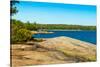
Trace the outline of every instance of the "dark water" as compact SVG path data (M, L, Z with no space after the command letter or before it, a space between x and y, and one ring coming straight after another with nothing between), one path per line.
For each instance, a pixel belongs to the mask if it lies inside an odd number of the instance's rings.
M50 38L62 36L65 36L77 39L88 42L95 44L96 44L96 31L50 31L55 33L45 34L37 34L33 35L33 37L38 38Z

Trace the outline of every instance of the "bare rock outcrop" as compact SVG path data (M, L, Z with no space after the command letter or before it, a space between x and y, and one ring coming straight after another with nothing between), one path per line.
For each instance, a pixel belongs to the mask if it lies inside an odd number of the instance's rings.
M61 36L63 37L49 38L44 40L46 41L38 42L29 42L25 44L13 44L11 45L12 49L11 50L12 54L11 55L12 61L12 65L13 67L18 66L36 65L45 64L54 64L69 63L81 62L96 61L96 45L86 42L71 38L67 37L65 37Z
M45 41L38 44L41 48L44 48L49 50L53 50L61 52L70 57L73 57L77 59L78 57L81 62L81 58L82 60L83 61L93 61L94 60L95 62L96 58L96 45L86 42L71 38L67 37L62 37L64 36L60 37L59 37L48 39Z

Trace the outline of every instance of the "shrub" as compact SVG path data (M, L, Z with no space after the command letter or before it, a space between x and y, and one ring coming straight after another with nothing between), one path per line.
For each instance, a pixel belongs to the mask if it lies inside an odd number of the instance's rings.
M26 29L26 28L23 22L19 21L20 20L11 19L11 43L17 43L21 42L19 43L25 42L31 39L32 37L32 35L30 31Z
M32 35L30 31L25 29L16 29L16 33L12 34L11 39L11 43L16 43L25 42L31 39L32 37ZM14 32L13 30L12 32Z

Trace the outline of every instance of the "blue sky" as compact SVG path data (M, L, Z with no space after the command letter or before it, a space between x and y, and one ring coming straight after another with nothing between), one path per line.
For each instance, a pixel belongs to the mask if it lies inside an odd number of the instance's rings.
M33 2L25 1L20 1L20 3L18 4L16 4L16 6L19 12L15 15L14 14L13 18L26 22L28 21L32 22L36 21L37 23L46 24L68 24L83 25L94 25L92 26L96 25L96 6L90 5L82 5L70 4L54 3L47 3L39 2L35 2L31 1Z

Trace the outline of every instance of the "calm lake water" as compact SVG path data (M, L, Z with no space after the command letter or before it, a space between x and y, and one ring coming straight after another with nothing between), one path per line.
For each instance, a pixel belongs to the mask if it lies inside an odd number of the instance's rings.
M96 44L96 31L51 31L49 32L53 32L55 33L45 34L41 33L43 34L37 34L33 35L33 37L38 38L50 38L62 36L65 36L77 39L88 42L95 44Z

